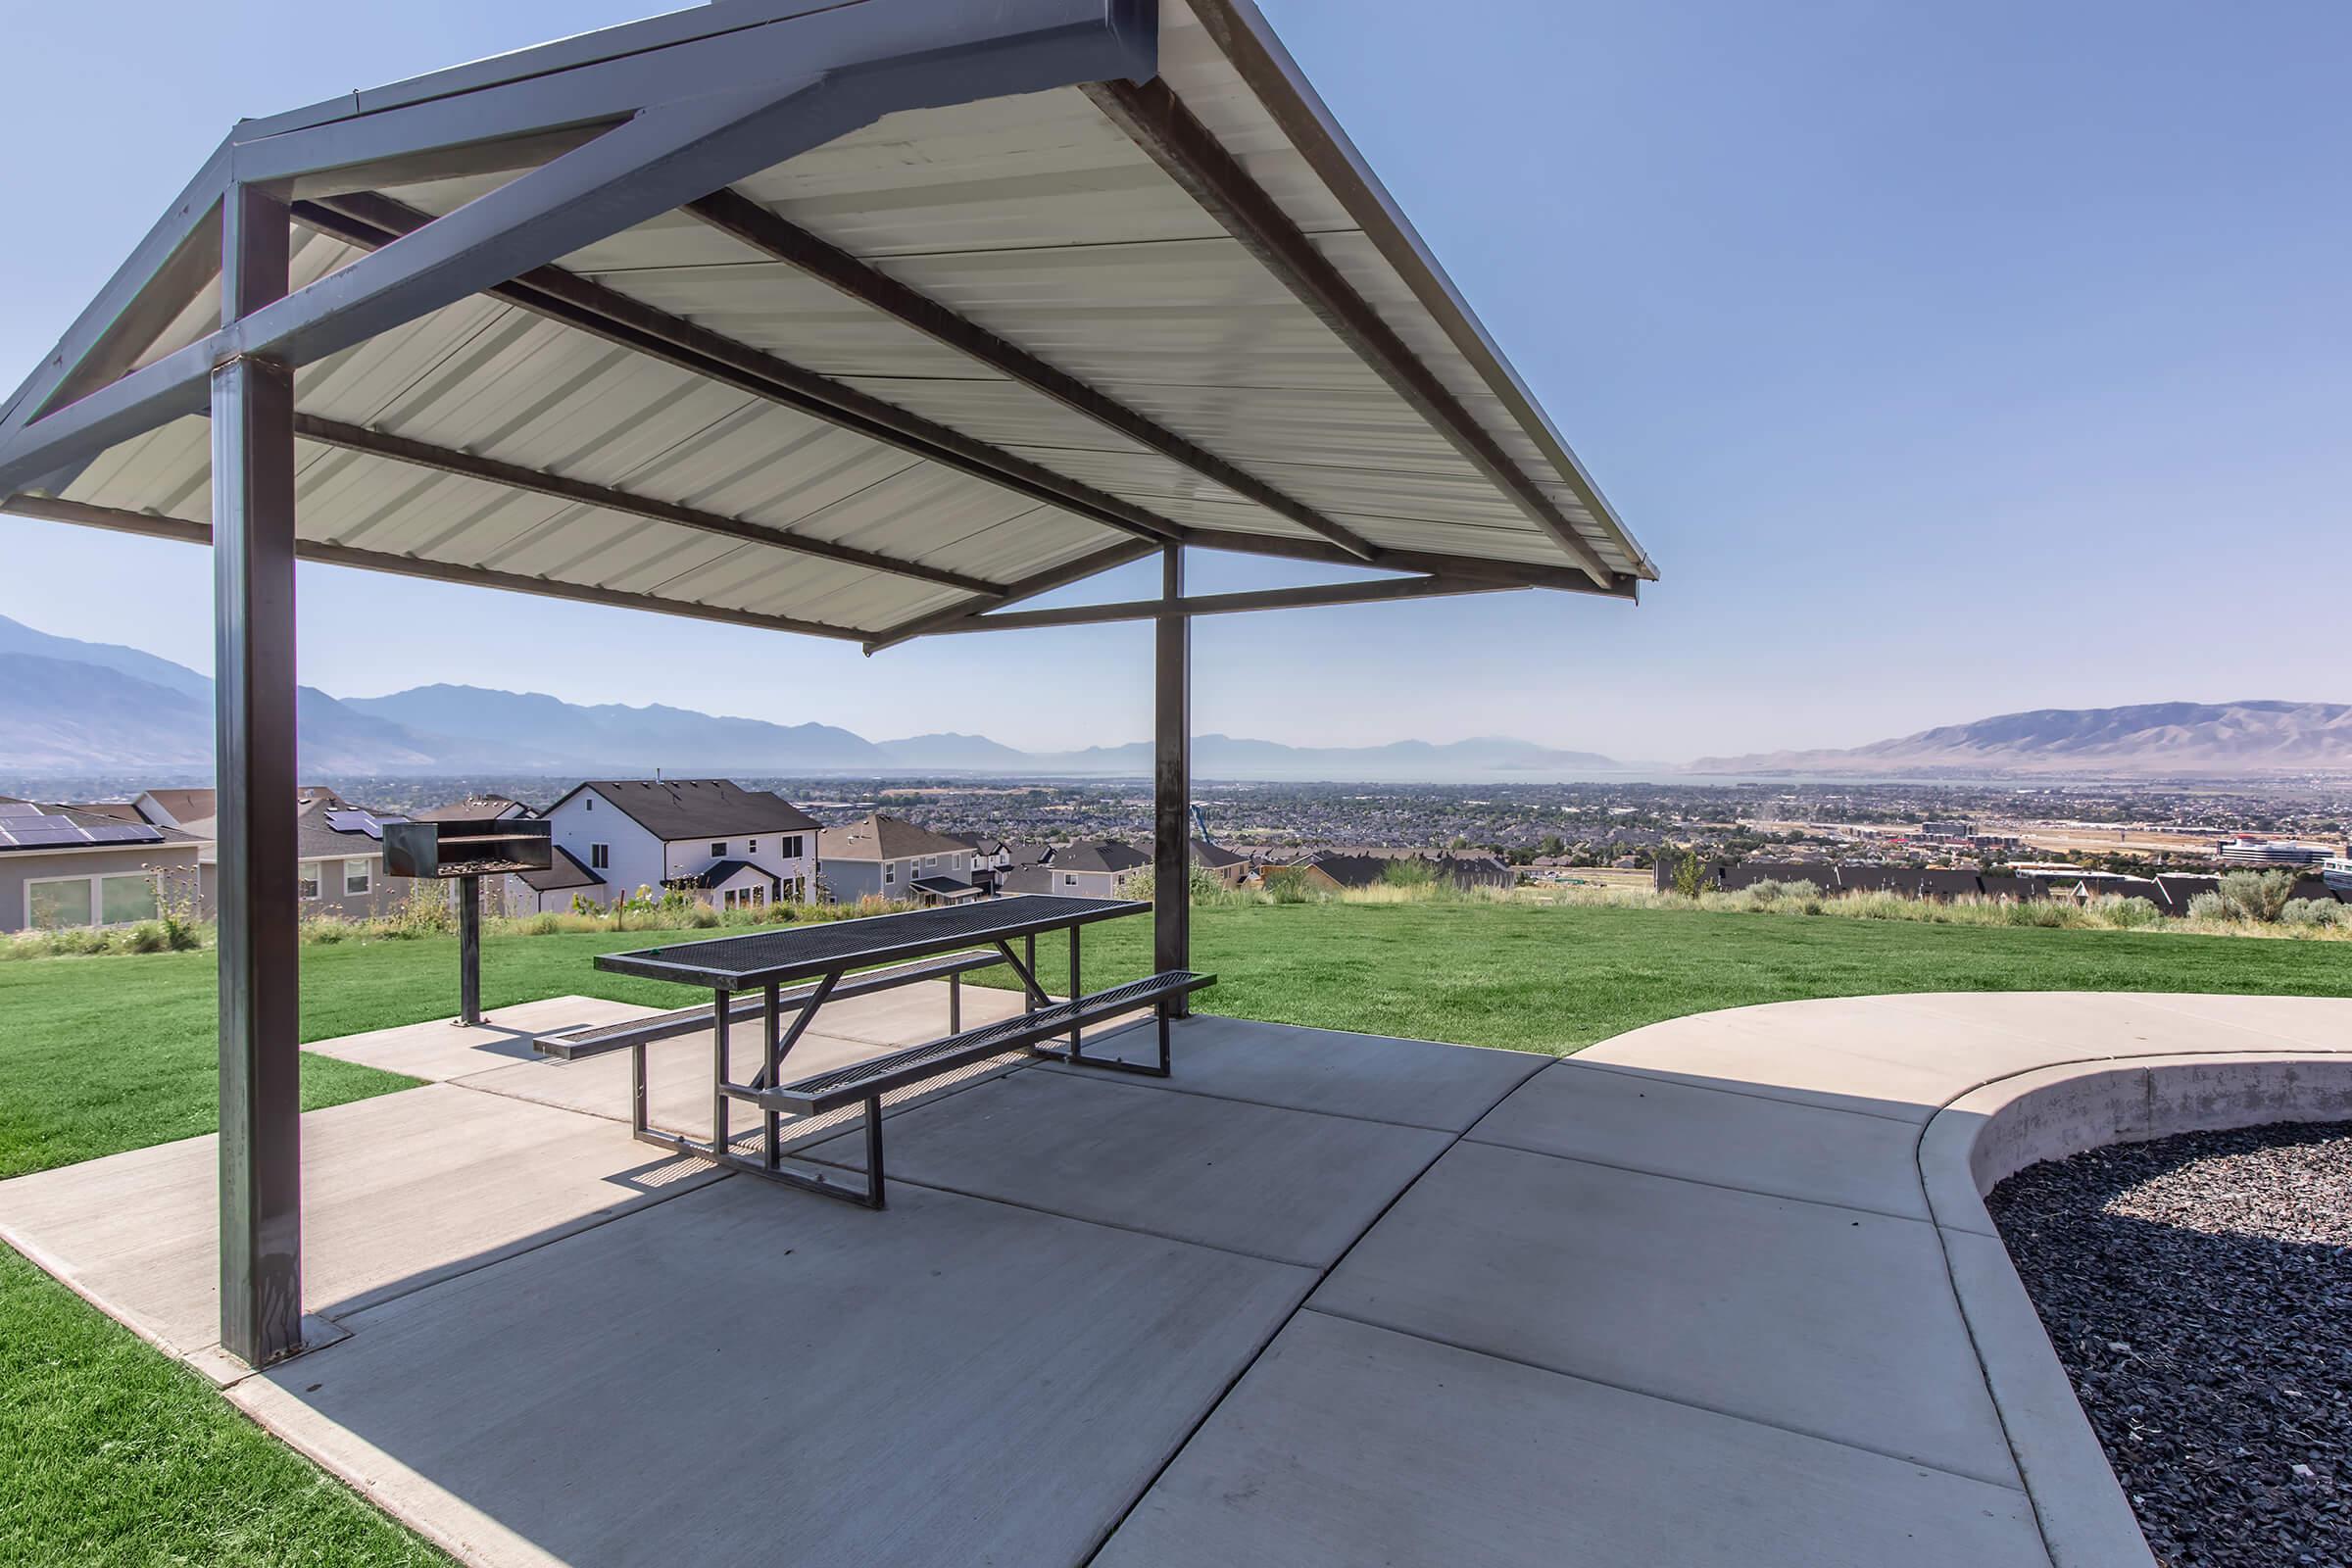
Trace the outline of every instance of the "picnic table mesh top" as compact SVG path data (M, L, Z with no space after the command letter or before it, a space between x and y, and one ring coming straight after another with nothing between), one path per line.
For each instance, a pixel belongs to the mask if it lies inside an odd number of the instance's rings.
M598 968L707 985L765 983L769 979L933 952L964 943L1022 935L1148 909L1150 905L1130 900L1026 895L941 907L784 928L598 956Z

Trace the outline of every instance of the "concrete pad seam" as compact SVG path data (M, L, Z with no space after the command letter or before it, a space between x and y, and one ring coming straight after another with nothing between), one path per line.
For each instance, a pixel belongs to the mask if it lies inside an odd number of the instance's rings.
M1237 1388L1261 1359L1276 1338L1292 1323L1353 1251L1439 1162L1464 1140L1458 1133L1433 1153L1429 1160L1404 1183L1329 1264L1316 1270L1316 1278L1290 1312L1285 1314L1163 1459L1160 1465L1133 1495L1082 1560L1086 1568L1091 1565L1212 1419Z
M1090 1215L1080 1215L1036 1203L979 1192L939 1182L892 1175L887 1178L891 1187L905 1186L937 1192L1065 1221L1124 1232L1157 1241L1192 1247L1287 1267L1320 1271L1320 1265L1302 1259L1258 1252L1192 1237L1178 1236ZM836 1169L855 1170L860 1168L836 1160L819 1159L804 1155L799 1157Z
M1816 1102L1790 1100L1789 1095L1806 1092L1794 1089L1783 1094L1767 1094L1711 1083L1689 1082L1691 1075L1671 1079L1681 1087L1694 1088L1750 1099L1811 1104ZM1592 1061L1580 1063L1588 1068L1655 1081L1663 1073L1673 1074L1678 1069L1641 1068L1613 1062ZM1856 1109L1851 1106L1818 1105L1814 1107L1909 1125L1913 1118Z
M1461 1141L1528 1155L1744 1195L1766 1198L1778 1201L1823 1207L1920 1224L1934 1224L1934 1220L1882 1208L1822 1198L1804 1197L1598 1159L1589 1155L1560 1153L1553 1151L1534 1148L1492 1137L1479 1138L1474 1132L1462 1135Z
M1253 1099L1245 1096L1197 1088L1169 1079L1150 1078L1123 1073L1121 1086L1187 1094L1199 1098L1283 1110L1292 1110L1376 1125L1460 1136L1451 1127L1394 1119ZM1019 1065L1023 1067L1046 1070L1056 1076L1080 1076L1090 1073L1083 1065L1074 1067L1055 1059L1036 1059ZM1493 1110L1481 1111L1480 1119ZM1100 1071L1093 1075L1100 1080Z
M1780 1431L1979 1484L2023 1494L2023 1484L1952 1469L1916 1456L1876 1447L1803 1427L1791 1426L1646 1389L1603 1379L1446 1338L1396 1324L1351 1313L1335 1307L1311 1303L1298 1309L1412 1338L1494 1361L1592 1385L1769 1430Z

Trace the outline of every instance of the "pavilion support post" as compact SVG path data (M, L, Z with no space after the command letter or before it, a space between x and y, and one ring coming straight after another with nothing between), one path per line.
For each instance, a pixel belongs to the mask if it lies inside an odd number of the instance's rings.
M1190 870L1190 616L1169 613L1155 620L1153 863L1154 968L1158 973L1191 969ZM1169 544L1163 551L1163 599L1173 602L1184 598L1183 547ZM1189 1014L1188 999L1179 995L1166 1004L1177 1017Z
M220 1068L220 1327L222 1347L250 1365L264 1367L300 1351L302 1304L298 1034L298 888L296 797L295 462L292 371L282 363L243 356L220 363L211 374L214 495ZM258 191L232 185L223 207L223 318L247 316L288 292L289 234L286 208Z

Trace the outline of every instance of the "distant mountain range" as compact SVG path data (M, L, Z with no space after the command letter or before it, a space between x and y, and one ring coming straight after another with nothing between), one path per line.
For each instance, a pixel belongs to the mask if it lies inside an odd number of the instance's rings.
M550 696L443 684L366 699L340 699L304 687L298 709L302 765L309 771L334 773L546 772L577 776L710 773L915 772L1131 776L1150 772L1151 746L1141 742L1057 754L1025 753L983 736L943 732L875 743L840 727L717 716L666 706L574 705ZM138 650L53 636L0 616L0 765L15 773L108 773L146 768L208 771L212 760L212 682L201 674ZM1423 781L1571 778L1625 771L1609 758L1499 737L1439 745L1414 740L1368 748L1305 748L1207 733L1194 739L1194 767L1200 775L1225 778Z
M1026 753L980 735L942 732L875 743L838 726L716 716L668 706L574 705L546 695L434 684L371 699L339 699L303 687L298 708L302 766L315 773L489 773L631 776L652 774L957 773L1132 777L1150 773L1152 749L1145 741L1060 753ZM2113 776L2245 776L2352 769L2352 705L2252 701L2034 711L2002 715L1854 748L1701 758L1685 770L1692 774L1969 777L2059 773ZM212 758L212 681L197 672L136 649L53 636L0 616L0 767L14 773L210 772ZM1625 775L1670 778L1676 769L1494 736L1444 744L1407 740L1377 747L1316 748L1207 733L1194 737L1194 770L1206 778L1414 782L1545 781Z
M1936 728L1849 750L1815 750L1699 759L1689 770L1710 774L1968 775L2057 773L2117 776L2249 776L2273 773L2352 770L2352 705L2266 701L2218 704L2170 703L2095 710L2040 710Z

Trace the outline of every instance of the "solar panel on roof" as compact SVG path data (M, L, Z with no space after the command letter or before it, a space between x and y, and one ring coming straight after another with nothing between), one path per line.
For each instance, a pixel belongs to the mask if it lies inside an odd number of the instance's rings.
M334 831L341 833L359 833L373 839L381 840L381 822L370 812L364 809L330 809L324 813L328 826Z
M0 818L8 818L39 816L44 814L35 804L18 802L0 803Z
M54 826L34 826L21 820L10 824L8 831L10 837L21 846L47 845L89 842L82 830L73 824L61 822Z
M92 842L126 843L163 843L163 836L151 827L135 824L91 824L86 830Z

